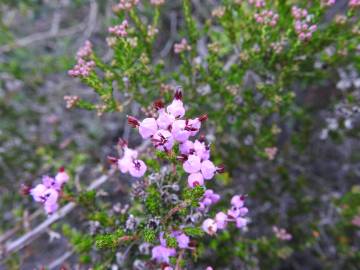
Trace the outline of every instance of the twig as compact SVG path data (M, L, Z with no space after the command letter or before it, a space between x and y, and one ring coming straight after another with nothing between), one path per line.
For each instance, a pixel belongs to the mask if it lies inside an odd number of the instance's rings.
M23 227L24 221L23 219L17 223L12 229L6 232L0 236L0 244L8 239L19 230ZM28 222L30 222L34 219L38 217L44 211L41 209L39 209L36 211L28 217Z
M32 230L19 238L11 242L5 244L5 246L0 255L0 260L4 260L8 256L13 253L21 249L27 245L33 240L39 237L42 233L46 232L47 228L52 224L56 222L64 217L73 210L76 206L75 202L70 202L59 210L50 216L44 221ZM116 169L111 169L107 175L103 175L92 183L88 188L88 190L92 190L96 189L107 181L114 173Z
M185 250L183 249L181 249L178 256L175 268L175 270L181 270L180 264L181 262L181 260Z
M0 47L0 54L5 53L17 48L21 47L25 47L33 43L41 41L52 38L64 37L65 36L72 35L83 30L85 26L84 22L79 24L77 25L66 29L60 30L55 34L50 30L45 32L36 33L15 41L15 43L11 44L3 45L5 46Z
M162 221L162 222L164 225L167 221L169 219L176 213L179 211L180 211L186 207L188 205L184 202L181 203L177 206L176 206L169 211Z
M65 261L74 254L74 250L72 250L65 252L65 253L54 261L49 264L47 268L48 269L50 270L55 269L63 264L64 262Z
M70 202L56 212L50 216L44 221L32 230L12 242L6 243L4 247L0 247L0 261L4 261L9 255L20 250L30 243L30 242L39 237L42 233L46 232L48 227L52 224L56 222L64 217L73 210L76 206L75 202ZM105 175L103 175L90 184L87 190L96 190L111 178L111 177L115 172L117 168L113 168ZM143 152L150 143L149 141L145 141L136 149L140 152Z

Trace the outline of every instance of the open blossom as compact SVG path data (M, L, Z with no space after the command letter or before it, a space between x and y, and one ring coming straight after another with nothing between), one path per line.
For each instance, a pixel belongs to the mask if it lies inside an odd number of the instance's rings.
M152 118L145 118L139 125L139 132L140 134L144 139L152 137L158 130L158 127L156 119Z
M217 228L217 224L214 219L209 218L203 221L205 222L202 223L202 227L203 231L204 231L208 234L210 235L214 235L217 231L218 227Z
M170 257L176 255L176 251L174 248L170 248L161 245L153 247L152 252L152 259L157 261L159 263L169 263Z
M157 150L164 151L166 152L171 150L174 144L174 139L171 133L167 130L158 130L154 135L152 138L152 142L154 146L155 146Z
M199 210L203 211L207 209L212 205L216 203L220 200L220 195L215 193L214 192L213 190L209 189L207 190L206 190L202 198L199 203Z
M121 37L126 37L128 33L127 32L128 24L127 20L125 20L119 25L113 26L108 28L108 32L116 36Z
M181 91L177 91L175 94L175 97L171 104L168 106L167 107L167 112L176 118L182 118L185 114L185 109L182 100L182 96Z
M128 173L132 176L136 178L138 178L142 177L145 173L147 169L146 165L142 160L138 159L138 152L135 150L128 148L127 143L126 141L120 140L119 144L123 151L123 157L119 159L112 157L108 157L108 159L111 163L116 164L119 169L122 173Z
M188 183L189 187L193 188L194 187L199 185L202 186L204 185L204 179L202 174L200 173L193 173L188 176Z
M226 228L230 222L235 223L236 227L240 229L246 227L248 223L248 219L245 217L248 213L248 209L244 206L245 196L236 195L232 197L231 202L231 207L232 208L228 209L227 213L223 212L219 212L215 215L215 219L210 219L211 221L207 220L207 224L203 225L203 229L206 233L207 231L207 227L212 225L214 221L215 225L217 225L213 227L217 230L221 230L226 229Z
M264 10L262 11L254 14L254 17L257 23L266 25L270 26L274 26L277 24L279 17L279 15L271 10Z
M171 257L176 255L176 250L173 248L171 248L167 247L166 242L166 241L164 238L164 232L160 233L160 245L153 247L152 252L152 259L157 261L159 263L169 263Z
M35 188L30 189L30 194L34 200L43 204L45 211L49 214L55 212L58 208L58 198L64 184L69 180L69 177L62 167L54 178L45 175L42 179L42 184L38 184Z
M178 245L178 247L182 249L189 248L190 240L190 238L184 233L180 231L173 231L171 235L176 238Z
M191 50L191 46L190 46L185 38L183 38L180 43L175 43L174 48L174 52L177 54L181 53L185 51L189 51Z

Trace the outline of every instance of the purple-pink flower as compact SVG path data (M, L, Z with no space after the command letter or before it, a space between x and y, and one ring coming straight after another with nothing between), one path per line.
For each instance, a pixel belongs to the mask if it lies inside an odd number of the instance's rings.
M63 186L69 179L68 175L62 167L54 178L47 176L43 176L41 184L39 184L30 190L30 194L34 200L43 204L45 210L48 214L52 214L54 212L58 209L58 199L62 190Z
M128 173L132 176L136 178L138 178L142 177L145 173L147 169L146 165L142 160L138 159L138 152L135 150L128 148L127 143L127 142L123 140L119 140L119 145L123 151L123 157L119 159L118 159L114 157L108 157L109 162L116 164L119 169L122 173Z

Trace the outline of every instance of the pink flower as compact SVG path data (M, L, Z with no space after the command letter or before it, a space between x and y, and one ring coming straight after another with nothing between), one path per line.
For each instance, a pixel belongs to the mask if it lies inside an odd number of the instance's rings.
M179 145L179 149L181 154L185 155L189 155L191 150L194 150L194 143L191 141L188 140L184 142Z
M139 3L139 0L120 0L118 4L113 7L114 11L117 12L121 10L130 10Z
M187 125L186 123L187 128L190 132L191 136L195 136L199 131L201 127L201 123L207 120L208 118L207 114L205 114L201 116L194 119L191 119L187 120Z
M175 140L179 142L183 142L187 141L191 133L189 131L185 130L186 125L185 120L175 120L175 121L172 125L172 127L171 132Z
M213 190L209 189L207 190L206 190L201 201L199 203L199 210L205 210L213 204L217 203L220 199L220 195L215 193L214 192Z
M76 65L72 69L68 71L68 74L73 77L88 77L95 66L95 62L91 60L92 61L87 61L81 58L79 58Z
M181 53L185 51L189 51L191 50L191 46L190 46L185 38L182 38L181 42L179 43L175 43L174 46L174 50L175 54L177 54Z
M336 2L336 0L323 0L323 5L327 6L331 6L335 4Z
M129 168L129 172L131 176L138 178L142 177L145 173L147 169L147 167L145 163L141 160L133 160L130 165Z
M122 173L126 173L128 172L132 162L132 159L124 157L122 158L117 161L117 164L119 169Z
M175 120L175 117L172 115L168 113L163 109L159 110L159 115L156 121L159 128L160 129L169 129L169 127L171 127Z
M216 223L214 219L209 218L205 220L204 221L202 225L202 228L206 233L210 235L214 235L217 231L218 228Z
M360 0L350 0L349 5L350 8L355 8L360 6Z
M189 247L190 239L187 235L179 231L176 231L172 233L172 237L173 235L176 239L178 244L178 247L184 249Z
M59 195L59 194L58 190L54 189L53 187L47 186L44 184L38 184L36 187L30 190L30 194L33 198L34 200L43 204L44 206L45 211L49 214L50 214L57 210L58 206L57 202ZM53 178L47 177L43 177L47 180L44 182L48 184L51 182L47 182Z
M245 198L243 197L245 196L236 195L232 197L231 202L231 203L233 206L238 208L243 207Z
M242 228L246 227L247 223L248 222L246 218L239 217L237 218L236 219L236 227L238 228Z
M152 5L156 5L157 6L161 5L165 3L165 0L150 0L150 2Z
M209 147L204 143L206 142L200 142L199 140L195 140L194 144L193 142L193 147L197 156L201 158L201 160L208 160L210 157L210 151Z
M64 184L69 180L69 175L65 172L64 168L61 168L55 177L55 180L60 187Z
M174 144L174 139L171 133L167 130L165 130L161 129L156 132L153 137L152 140L153 145L159 150L162 151L170 151L172 148Z
M141 122L139 124L139 132L143 139L145 139L149 138L155 134L158 130L158 128L157 123L155 118L146 118Z
M185 114L185 109L183 105L183 102L179 99L174 99L171 104L167 106L167 112L176 118L182 118Z
M34 198L33 199L38 202L43 202L44 198L44 195L47 189L47 187L43 184L38 184L34 189L33 187L30 191L30 195Z
M127 32L128 24L127 20L124 20L120 25L112 26L114 27L109 27L108 32L116 36L121 37L125 37L129 34Z
M292 239L292 235L288 233L285 229L281 228L276 227L278 226L273 226L273 231L277 239L278 238L280 240L284 241L288 241Z
M174 248L170 248L160 245L159 246L155 246L152 250L152 259L157 261L159 263L169 263L169 257L174 256L176 255L176 251Z
M188 176L188 183L189 187L193 188L194 187L198 185L202 186L204 185L204 181L203 177L201 173L193 173Z
M196 173L200 171L201 167L201 161L199 157L195 155L189 155L187 160L185 161L183 165L183 169L188 173Z
M54 178L47 176L43 176L42 180L43 184L47 187L45 188L52 188L58 190L62 189L61 188L61 186Z
M215 173L217 170L217 169L214 165L210 160L206 160L201 163L201 172L205 180L209 180L213 178Z
M266 149L265 147L265 152L269 160L273 160L274 159L276 155L278 150L277 147L267 147Z
M221 229L225 229L227 225L227 218L228 218L226 214L223 212L218 212L215 217L216 225L217 223L217 228L223 230Z
M360 215L358 215L354 217L351 222L354 226L360 227Z
M299 20L307 17L308 15L308 13L306 9L298 8L297 6L293 6L291 12L292 12L292 16L297 20Z
M86 41L85 42L85 43L83 47L79 48L79 50L78 50L76 55L78 59L82 59L84 58L91 57L89 56L93 53L92 49L92 45L90 41L88 40Z

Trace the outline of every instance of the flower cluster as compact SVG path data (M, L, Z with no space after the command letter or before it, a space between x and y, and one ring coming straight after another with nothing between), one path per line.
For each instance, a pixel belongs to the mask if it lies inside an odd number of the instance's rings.
M54 178L47 176L43 176L42 183L31 189L30 190L30 194L34 200L43 204L45 210L48 214L52 214L54 212L58 209L58 200L64 184L70 179L68 175L62 167Z
M295 30L298 35L299 39L302 41L306 41L311 39L313 33L317 30L317 26L315 24L311 25L308 24L308 23L300 21L296 21L295 24Z
M68 72L69 75L73 77L87 77L95 66L95 62L92 60L90 60L92 53L92 45L90 41L86 41L83 47L80 48L77 53L77 62L74 67L70 70Z
M305 9L300 8L296 6L292 6L292 16L294 17L295 21L295 30L297 34L299 39L302 41L307 41L311 39L313 33L317 30L317 26L314 24L309 24L307 20L308 15L308 11Z
M292 15L296 20L300 20L306 18L308 15L308 11L305 9L300 8L296 6L293 6L291 10Z
M130 10L140 2L139 0L120 0L120 2L113 7L113 9L116 13L117 12L121 10Z
M336 2L336 0L325 0L322 2L324 6L329 6L327 7L334 5Z
M229 222L235 222L238 229L243 228L247 226L249 220L245 216L248 212L248 208L244 207L245 198L244 196L236 195L232 197L231 202L232 208L228 209L227 213L219 212L215 215L215 219L209 218L205 220L202 225L202 229L209 235L213 235L219 230L225 230Z
M349 5L350 8L355 8L360 6L360 0L350 0Z
M270 26L274 26L277 24L279 17L279 15L271 10L264 10L259 13L255 13L254 16L254 17L257 23L266 25Z
M128 33L127 34L128 22L129 21L125 20L119 25L116 25L108 28L108 32L118 37L126 37Z
M256 8L260 8L265 7L265 1L263 0L248 0L248 2L250 5L254 5Z
M273 226L273 231L277 239L284 241L288 241L292 239L292 235L288 233L285 229L281 228L276 227L278 226Z
M66 108L70 109L76 106L76 105L80 99L78 96L64 96L64 100L66 101Z
M160 6L158 5L163 5L165 2L165 0L150 0L150 3L153 5Z
M176 254L176 249L174 248L167 247L166 239L164 237L164 232L160 233L160 245L158 245L152 248L152 259L157 261L159 263L164 263L168 264L169 263L169 257L175 256ZM190 240L190 239L186 234L181 231L173 231L170 236L175 238L177 242L178 247L182 249L189 248ZM171 266L167 265L167 268ZM171 269L173 268L169 268L167 269Z
M209 189L207 189L204 194L203 197L199 203L199 208L197 208L201 211L206 211L212 205L217 203L220 199L220 195L215 193L214 192L213 190Z
M193 119L182 119L185 114L185 109L182 100L182 92L178 89L175 94L174 99L170 105L165 108L161 101L156 102L155 106L158 111L158 118L145 118L141 122L132 116L128 116L128 123L135 128L137 127L142 138L146 139L151 138L154 147L159 151L170 152L174 146L176 142L179 143L179 147L181 155L177 158L183 162L183 168L185 172L189 173L188 179L188 183L191 188L197 185L204 185L204 180L211 180L215 174L223 171L223 167L217 167L209 160L210 156L210 147L201 139L193 142L188 139L196 135L199 131L202 122L207 119L207 114Z
M132 176L136 178L138 178L142 177L145 173L147 169L146 165L142 160L138 159L138 151L128 148L127 143L126 141L122 140L120 140L118 145L119 145L123 152L123 157L119 159L118 159L114 157L108 157L109 162L116 164L119 169L122 173L128 173Z
M177 54L181 53L185 51L189 51L191 50L191 46L190 46L185 38L183 38L180 43L176 43L174 46L174 52Z

